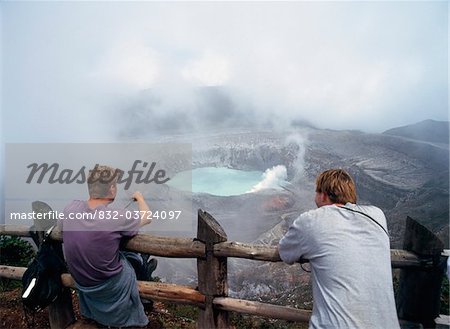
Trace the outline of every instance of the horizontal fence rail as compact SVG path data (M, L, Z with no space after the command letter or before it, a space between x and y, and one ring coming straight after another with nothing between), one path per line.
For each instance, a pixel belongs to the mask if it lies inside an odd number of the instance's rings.
M228 314L230 311L291 321L308 322L312 311L271 304L228 297L227 261L229 257L269 262L282 262L277 246L236 242L227 240L227 236L220 224L209 213L199 210L198 219L197 238L168 237L145 234L138 234L125 243L124 248L130 251L145 253L156 256L172 258L197 258L197 267L198 287L191 287L169 283L137 281L141 298L193 305L199 308L199 316L197 322L198 328L226 328L230 326ZM436 286L431 289L436 292L439 284L436 280L442 280L442 275L436 264L439 257L447 259L447 254L442 254L442 247L432 234L408 218L407 232L408 244L404 245L405 250L391 249L391 268L399 268L406 279L401 278L400 287L402 298L403 319L410 317L409 311L416 308L406 303L414 298L410 294L410 286L416 284L416 277L410 278L404 275L417 275L422 282L429 282L428 278L420 279L421 272L435 274ZM74 319L73 310L69 293L64 302L59 299L49 306L50 328L63 328ZM30 227L14 225L0 225L0 235L31 237L36 242L36 234L30 233ZM27 268L2 265L0 263L0 277L20 280ZM61 278L64 286L70 288L76 288L76 284L70 274L63 274ZM49 237L62 242L62 232L55 228ZM421 290L430 290L429 285L422 285ZM434 320L426 313L423 318ZM58 316L63 312L68 312L66 316ZM431 296L428 300L436 300L435 296ZM300 259L300 263L309 261ZM421 320L426 325L428 320Z
M291 321L308 322L311 315L311 311L298 309L290 307L245 300L227 297L218 297L213 299L212 303L220 309L228 311L233 311L247 314L281 319ZM205 296L195 289L191 287L175 284L154 282L138 281L139 292L141 297L147 299L184 304L197 306L201 308L205 306ZM19 267L0 265L0 277L16 280L21 280L22 276L26 269L25 267ZM62 274L61 278L64 286L71 288L76 288L75 282L70 274Z
M138 234L125 244L127 250L151 254L155 256L174 258L197 258L205 256L205 243L192 238L180 238L150 235L148 234ZM276 262L282 262L276 246L261 245L244 243L232 241L227 241L214 244L213 253L214 257L223 257L240 258L263 261ZM391 249L391 260L392 268L406 268L410 267L425 268L432 259L421 257L412 252L399 249ZM5 235L25 237L30 237L29 227L24 226L0 225L0 235ZM62 235L60 231L56 229L51 232L51 238L62 242Z
M239 312L254 315L281 319L289 321L308 322L310 319L312 312L308 310L303 310L290 307L269 304L245 300L226 297L218 297L213 299L213 304L218 308L222 310Z

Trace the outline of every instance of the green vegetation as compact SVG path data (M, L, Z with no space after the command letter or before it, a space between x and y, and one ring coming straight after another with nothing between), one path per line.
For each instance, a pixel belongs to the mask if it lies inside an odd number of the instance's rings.
M0 236L0 264L4 265L26 267L31 260L35 254L32 245L28 242L19 237L13 236ZM16 280L12 280L3 278L0 278L0 290L3 291L15 288L21 286L21 282Z

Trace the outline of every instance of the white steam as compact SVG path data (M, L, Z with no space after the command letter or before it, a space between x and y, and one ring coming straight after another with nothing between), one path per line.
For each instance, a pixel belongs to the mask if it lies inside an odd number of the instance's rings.
M290 152L295 152L292 155L293 161L292 166L294 174L292 181L296 182L304 176L305 170L305 158L304 160L307 140L307 136L296 133L288 136L285 141L285 146L289 146ZM247 193L257 192L266 189L288 189L288 187L292 185L287 179L287 169L285 165L277 165L266 170L263 175L263 179L257 184L250 189Z
M266 189L282 189L282 184L286 182L287 176L287 168L283 165L278 165L268 169L264 172L262 181L257 184L249 191L246 193L251 193L260 191Z
M307 140L307 136L302 135L298 133L289 135L286 139L285 144L287 145L294 144L297 150L295 155L295 159L292 165L294 169L294 176L292 180L296 181L301 178L302 178L305 172L305 159L304 159L306 147Z

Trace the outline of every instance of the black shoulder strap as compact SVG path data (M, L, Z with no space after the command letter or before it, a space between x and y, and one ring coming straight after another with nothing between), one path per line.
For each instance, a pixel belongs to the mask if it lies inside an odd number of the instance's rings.
M385 228L378 222L370 216L367 214L363 212L346 207L342 206L337 206L340 208L348 210L353 212L358 213L365 216L371 220L375 223L385 232L388 237L390 237L389 234Z

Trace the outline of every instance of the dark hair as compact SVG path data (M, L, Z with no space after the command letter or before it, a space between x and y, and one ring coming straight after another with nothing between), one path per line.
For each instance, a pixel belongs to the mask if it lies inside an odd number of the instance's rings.
M322 193L326 193L330 199L334 203L339 203L344 204L348 202L352 203L356 203L357 200L355 183L352 178L347 172L342 169L331 169L326 171L325 171L318 176L316 182L316 192Z

